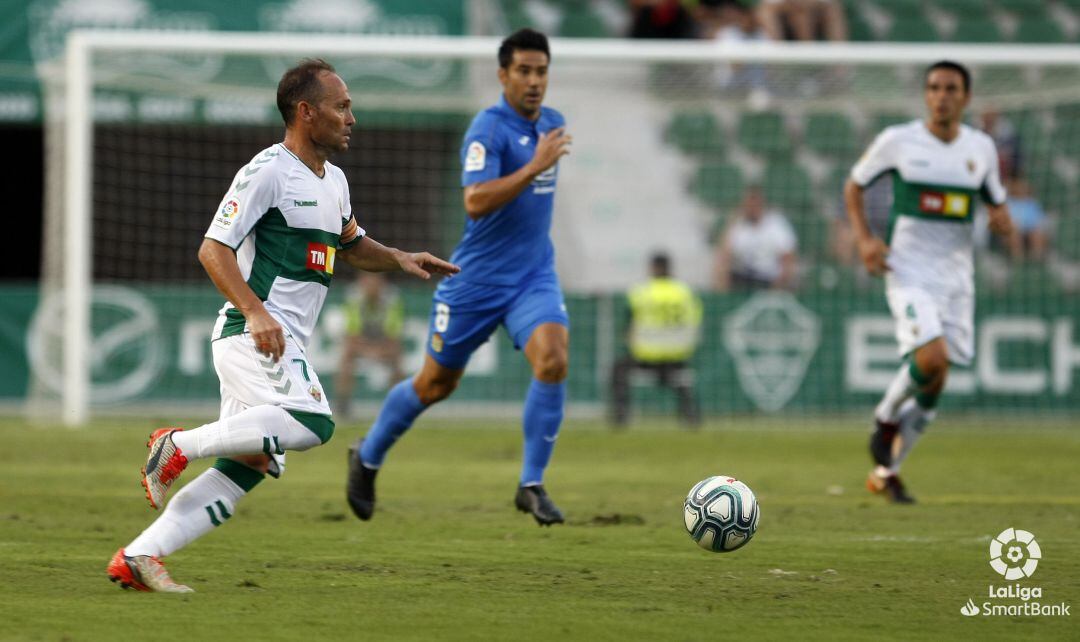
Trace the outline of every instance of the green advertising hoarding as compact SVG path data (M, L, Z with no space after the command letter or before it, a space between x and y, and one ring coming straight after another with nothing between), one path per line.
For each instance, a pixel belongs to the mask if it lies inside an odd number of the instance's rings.
M457 35L465 34L465 2L450 0L337 0L329 3L292 0L231 3L199 0L0 0L5 19L0 36L0 122L41 122L43 102L41 84L46 77L58 77L67 34L74 29L126 29L180 32L278 32L312 34L315 47L318 34ZM254 90L272 88L291 59L238 60L210 54L173 56L149 55L118 57L101 63L114 76L132 75L125 90L124 81L96 93L95 114L99 121L274 122L273 98ZM376 61L342 61L339 71L348 83L376 82L395 83L410 90L444 89L460 80L460 68L448 61L407 61L382 58ZM171 85L161 96L152 92L155 71ZM192 91L178 92L175 83L190 84Z
M702 344L696 356L697 388L707 414L863 411L876 400L898 367L893 324L876 292L858 296L806 290L797 296L781 293L706 295ZM94 289L93 339L89 348L93 373L92 398L104 408L163 402L214 404L218 394L208 337L222 299L209 286L107 286ZM978 356L973 367L951 372L944 407L988 412L1065 413L1080 410L1080 306L1073 297L1027 299L1022 290L979 298L976 337ZM36 287L2 287L5 312L0 318L0 353L6 366L0 381L0 398L12 403L27 397L33 375L39 390L56 393L61 379L57 351L60 341L59 298L40 302ZM569 401L599 406L606 402L609 366L619 354L625 310L621 296L568 295L567 304L572 323ZM474 357L455 399L475 403L478 411L491 404L520 402L529 383L530 369L501 330ZM307 353L331 399L343 313L337 306L344 288L334 288ZM404 287L406 371L415 371L423 358L431 290L421 287ZM355 399L379 402L387 383L387 373L373 364L358 363ZM657 409L674 407L666 394L642 388L638 393L639 405Z

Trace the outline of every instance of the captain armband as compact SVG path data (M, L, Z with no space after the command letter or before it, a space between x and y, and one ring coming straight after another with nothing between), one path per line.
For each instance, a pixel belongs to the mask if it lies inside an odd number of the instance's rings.
M359 227L354 217L350 217L348 221L343 227L340 237L340 246L344 249L349 248L355 245L364 237L366 233L364 229Z

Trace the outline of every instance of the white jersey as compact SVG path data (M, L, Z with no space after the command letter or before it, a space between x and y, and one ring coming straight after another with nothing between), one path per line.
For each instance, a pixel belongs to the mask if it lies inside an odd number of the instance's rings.
M973 219L976 195L995 205L1005 203L1006 193L1000 181L997 153L992 138L980 131L962 124L957 138L947 143L930 133L922 120L885 128L850 172L852 181L865 188L883 173L891 172L893 176L893 197L887 239L890 249L887 287L919 287L947 295L973 292Z
M340 246L341 233L352 217L348 185L342 170L327 162L321 178L282 144L276 144L257 155L237 173L229 191L222 201L205 236L235 249L241 273L255 294L263 301L268 313L305 349L324 302L334 269L335 252ZM243 314L227 301L221 312L212 337L217 339L247 332ZM365 232L361 229L349 245L359 241Z
M728 239L732 260L732 271L738 274L770 283L776 280L781 274L783 256L795 251L797 247L797 240L793 228L784 215L775 210L766 210L755 224L740 216L730 228Z

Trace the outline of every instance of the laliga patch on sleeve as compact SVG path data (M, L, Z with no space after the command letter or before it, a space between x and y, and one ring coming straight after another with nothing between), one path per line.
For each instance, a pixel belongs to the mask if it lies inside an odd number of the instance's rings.
M469 145L466 156L464 171L478 171L484 169L486 157L486 150L482 143L475 141Z
M220 228L228 230L235 221L240 211L240 202L234 197L225 200L222 205L214 220L214 224Z

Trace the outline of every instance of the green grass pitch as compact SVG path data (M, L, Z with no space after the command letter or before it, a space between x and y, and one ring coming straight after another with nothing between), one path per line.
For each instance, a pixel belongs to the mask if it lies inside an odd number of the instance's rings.
M697 434L645 423L616 435L591 422L566 423L546 483L570 521L562 527L541 528L511 506L520 458L520 432L510 424L424 421L393 450L379 479L379 510L368 524L354 520L344 501L345 451L362 427L339 425L337 437L324 447L291 455L284 479L266 481L243 501L231 521L167 560L174 577L198 591L185 597L121 591L103 572L111 555L154 519L137 482L151 422L100 423L78 431L0 420L0 640L180 639L185 640L626 640L821 639L825 640L1078 639L1080 612L1067 617L964 617L959 611L968 599L985 602L989 585L1007 585L988 565L988 540L1010 525L1034 532L1044 556L1027 586L1042 586L1044 603L1080 605L1080 431L1068 425L1030 427L1018 419L986 430L943 417L920 444L904 473L919 505L891 506L864 491L866 435L854 421L767 431L735 420L713 423ZM759 532L745 548L729 554L710 554L698 548L683 531L680 503L694 482L720 472L742 478L757 492L762 509ZM180 480L190 479L207 464L199 461Z

